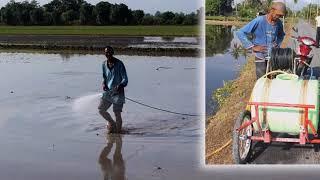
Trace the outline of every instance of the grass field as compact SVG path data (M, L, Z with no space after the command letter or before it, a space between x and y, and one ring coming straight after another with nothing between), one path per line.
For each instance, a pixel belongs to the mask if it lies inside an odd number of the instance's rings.
M199 36L199 26L0 26L0 35L97 35L118 36Z
M250 21L254 18L244 18L232 16L206 16L205 19L208 20L224 21L246 21L244 22L249 21Z

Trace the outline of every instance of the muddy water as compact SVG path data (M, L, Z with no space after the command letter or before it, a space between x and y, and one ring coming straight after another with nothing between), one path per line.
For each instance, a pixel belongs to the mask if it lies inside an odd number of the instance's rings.
M101 91L101 66L104 56L98 55L84 55L62 56L58 54L18 53L0 53L0 80L2 84L0 90L0 144L1 148L0 159L0 173L2 178L7 179L101 179L110 175L115 179L194 179L207 176L199 170L200 162L200 118L171 114L147 108L126 100L123 112L124 127L129 133L119 137L107 136L105 127L106 123L97 113L97 107ZM129 79L129 84L126 90L126 96L149 105L182 113L199 114L200 87L199 76L200 60L195 58L149 57L137 56L118 56L126 66Z

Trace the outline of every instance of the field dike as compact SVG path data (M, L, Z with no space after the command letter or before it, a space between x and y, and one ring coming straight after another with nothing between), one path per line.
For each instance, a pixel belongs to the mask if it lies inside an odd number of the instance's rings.
M247 60L247 63L243 67L237 79L233 80L232 85L228 84L228 90L232 89L230 94L223 102L216 114L212 116L207 117L207 122L205 134L205 158L206 164L233 164L232 151L232 134L234 126L235 120L237 119L241 112L245 110L246 104L249 100L250 96L256 80L255 73L255 69L254 56L250 56ZM289 39L292 26L293 23L288 23L285 27L286 36L283 42L282 47L286 47Z

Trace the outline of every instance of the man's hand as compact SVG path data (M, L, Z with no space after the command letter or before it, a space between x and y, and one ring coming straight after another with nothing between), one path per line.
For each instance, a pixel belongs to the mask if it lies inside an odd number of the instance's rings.
M252 50L255 52L266 52L267 48L264 46L256 45L252 47Z
M115 91L120 92L120 90L124 87L122 86L124 85L121 84L117 85L115 88L114 87Z

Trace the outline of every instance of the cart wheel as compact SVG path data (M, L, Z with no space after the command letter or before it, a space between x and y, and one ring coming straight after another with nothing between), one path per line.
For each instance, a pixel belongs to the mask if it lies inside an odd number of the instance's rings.
M248 110L242 112L236 121L234 128L233 135L233 154L234 162L237 164L243 164L247 163L248 159L249 158L251 154L252 140L251 140L246 137L254 135L253 134L253 125L249 126L244 129L243 129L238 132L238 131L235 130L240 127L243 123L251 120L251 115L250 111L246 111Z

